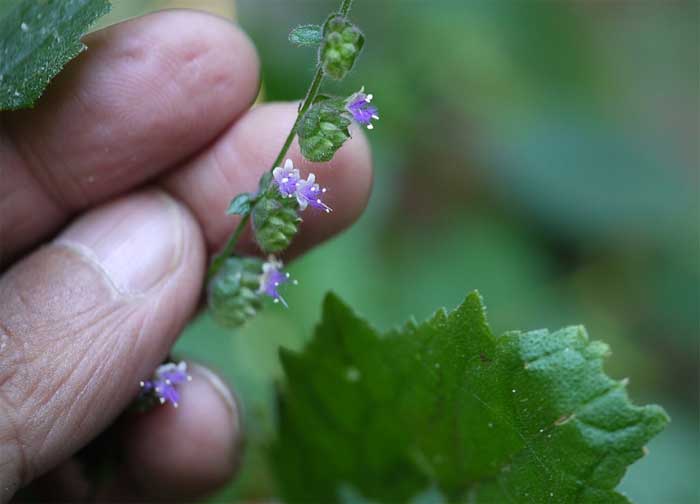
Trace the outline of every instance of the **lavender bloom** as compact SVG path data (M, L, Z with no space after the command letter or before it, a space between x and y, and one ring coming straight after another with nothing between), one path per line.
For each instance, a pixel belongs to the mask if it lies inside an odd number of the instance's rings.
M187 374L187 364L183 361L178 364L172 363L163 364L156 369L151 380L143 381L140 382L141 392L142 397L149 395L155 396L161 404L169 401L176 409L179 404L179 394L175 386L184 382L191 381L191 376Z
M299 170L293 167L293 163L291 159L287 159L285 162L284 167L276 167L273 171L273 177L278 187L280 194L285 197L291 197L295 195L300 177Z
M332 209L324 203L322 202L321 197L327 190L326 188L320 188L319 184L315 183L315 176L312 172L306 180L300 180L297 185L296 196L298 202L301 210L305 210L309 204L313 207L324 210L326 213L330 213Z
M377 107L370 105L373 95L364 93L364 86L361 90L353 95L348 99L346 108L350 113L358 124L365 125L370 131L374 127L371 123L372 120L377 120L379 119Z
M285 307L289 307L277 288L282 284L290 281L290 274L281 271L283 264L273 256L270 256L267 262L264 263L262 268L263 272L260 278L260 286L258 292L266 295L272 298L275 303L281 302ZM292 283L296 284L298 283L295 279Z

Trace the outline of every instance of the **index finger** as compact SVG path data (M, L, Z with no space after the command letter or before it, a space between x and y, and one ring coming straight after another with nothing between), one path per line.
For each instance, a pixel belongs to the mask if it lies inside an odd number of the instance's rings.
M156 13L115 25L86 37L89 50L68 65L51 85L34 110L0 114L0 165L4 170L0 193L0 229L3 235L3 250L0 254L0 268L17 254L54 232L76 212L141 184L202 149L247 109L257 95L259 66L255 50L245 34L228 21L196 11L173 10Z

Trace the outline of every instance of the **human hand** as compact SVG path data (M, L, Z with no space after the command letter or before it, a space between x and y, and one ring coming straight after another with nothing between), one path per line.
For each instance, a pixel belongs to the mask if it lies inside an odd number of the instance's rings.
M161 363L183 327L199 307L207 258L221 247L238 222L224 213L233 195L256 188L259 176L267 170L295 118L296 104L267 104L248 110L257 93L259 65L253 46L242 32L226 21L193 11L167 11L126 22L87 36L88 51L69 64L34 110L0 114L0 448L0 501L8 501L19 487L30 484L54 500L114 500L189 499L207 493L231 477L240 454L241 428L233 396L215 375L202 367L192 366L193 381L182 388L181 408L165 407L124 419L119 427L121 466L111 484L91 489L73 455L113 423L135 397L139 383ZM301 232L290 252L295 256L354 222L365 206L371 182L370 154L365 138L358 132L323 170L324 184L334 189L327 199L336 211L329 215L306 213ZM290 154L296 165L305 166L295 145Z

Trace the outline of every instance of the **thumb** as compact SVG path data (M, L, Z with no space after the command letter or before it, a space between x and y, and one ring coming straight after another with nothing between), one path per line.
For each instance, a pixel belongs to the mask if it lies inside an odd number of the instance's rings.
M205 263L205 249L200 230L188 210L164 193L150 191L129 196L84 214L50 245L40 249L17 264L0 278L0 501L8 500L17 489L69 456L112 422L137 393L139 380L147 376L162 360L178 334L197 306Z

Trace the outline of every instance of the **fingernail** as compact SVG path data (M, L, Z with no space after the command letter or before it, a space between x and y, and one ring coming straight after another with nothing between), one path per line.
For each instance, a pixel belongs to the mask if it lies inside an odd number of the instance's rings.
M162 192L153 191L130 196L91 212L74 223L55 241L76 249L103 271L116 289L121 293L130 294L142 293L152 288L176 265L182 248L182 216L174 200Z
M190 367L193 374L206 380L222 399L230 411L236 424L237 429L239 426L239 414L236 402L229 388L218 375L207 368L197 364L192 364Z
M191 364L190 368L193 375L193 380L202 379L206 381L222 400L231 416L233 438L230 452L231 472L235 472L239 468L242 463L245 442L243 430L241 414L238 403L230 389L218 375L207 368L197 364Z

